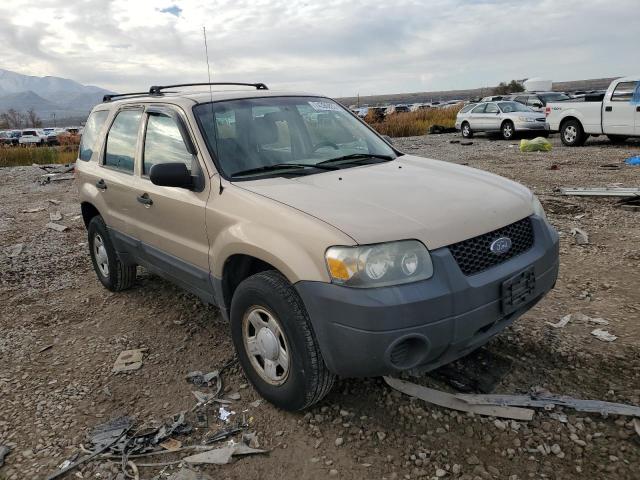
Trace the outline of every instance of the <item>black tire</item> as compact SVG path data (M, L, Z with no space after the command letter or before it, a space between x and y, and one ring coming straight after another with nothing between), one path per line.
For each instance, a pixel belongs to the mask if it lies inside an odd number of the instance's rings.
M100 281L108 290L116 292L130 288L135 283L137 269L136 265L123 264L114 248L106 226L101 216L95 215L91 220L88 226L88 242L92 261L94 269ZM106 254L106 264L107 266L106 273L104 268L99 266L100 260L97 258L98 254L95 247L98 240L104 248L103 254Z
M505 140L512 140L515 136L515 128L513 122L509 120L507 120L502 123L500 131L501 131L502 138Z
M330 392L336 377L326 367L307 313L304 304L294 288L282 274L272 270L258 273L242 281L234 293L231 304L231 331L234 344L241 365L248 379L261 396L279 408L290 411L302 410L318 402ZM278 336L277 349L287 348L288 366L286 377L283 371L279 384L274 384L262 378L266 371L266 356L248 354L244 330L249 327L247 338L250 338L250 314L257 312L271 314L276 321L283 337ZM253 361L259 365L262 357L263 373L254 366ZM256 341L260 338L257 330L254 330Z
M617 144L622 143L626 141L628 137L623 135L607 135L607 136L611 143Z
M470 127L469 123L465 121L461 125L461 132L463 137L466 138L473 138L473 132Z
M574 119L570 119L565 122L561 125L560 131L560 135L562 143L566 146L579 146L583 145L586 140L587 136L584 132L583 128L580 122Z

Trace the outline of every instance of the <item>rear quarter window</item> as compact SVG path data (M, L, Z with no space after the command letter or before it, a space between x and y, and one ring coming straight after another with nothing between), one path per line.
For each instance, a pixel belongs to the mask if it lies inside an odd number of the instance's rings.
M85 161L91 160L99 134L108 116L108 111L104 110L96 111L91 114L87 120L81 140L79 151L79 159Z

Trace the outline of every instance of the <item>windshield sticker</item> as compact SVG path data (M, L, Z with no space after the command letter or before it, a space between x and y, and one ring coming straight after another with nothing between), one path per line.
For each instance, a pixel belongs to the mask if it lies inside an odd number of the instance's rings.
M341 111L340 107L336 104L331 102L308 102L311 107L315 110L320 111Z

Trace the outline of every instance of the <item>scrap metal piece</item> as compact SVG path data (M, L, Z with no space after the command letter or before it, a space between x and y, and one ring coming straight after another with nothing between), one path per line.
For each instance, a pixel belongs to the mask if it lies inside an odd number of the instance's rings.
M640 417L640 407L629 405L596 400L587 400L577 399L567 396L560 396L551 394L547 392L540 392L529 395L502 395L498 394L491 395L460 394L456 396L465 401L480 405L510 406L527 407L547 408L550 406L558 406L571 408L577 411L595 413L606 415L612 414L626 416Z
M589 238L588 234L585 230L578 228L572 228L570 232L571 234L574 238L577 245L585 245L589 244Z
M191 470L187 468L181 468L180 470L172 474L167 480L211 480L211 477L206 474L202 472L198 472Z
M592 335L599 339L599 340L607 342L611 342L615 341L618 337L612 334L605 330L599 329L599 328L592 331L591 334Z
M60 232L66 231L68 227L66 226L51 222L50 222L45 225L46 229L47 228Z
M585 187L574 188L560 187L559 191L561 195L576 196L601 196L624 197L629 197L640 196L640 188L634 187L603 187L583 188Z
M49 216L51 221L58 221L62 220L63 217L60 211L57 211L53 212L49 212Z
M401 392L413 397L419 398L425 401L442 407L460 411L476 413L477 414L524 421L532 420L534 414L534 410L491 404L479 404L469 400L465 399L466 395L455 395L445 392L440 391L391 377L385 376L383 378L389 386Z
M143 354L146 349L136 349L132 350L127 350L120 353L113 366L112 371L114 373L118 373L131 371L136 370L142 367Z
M5 248L5 253L8 258L14 258L18 256L22 253L24 245L23 243L19 243L9 247Z

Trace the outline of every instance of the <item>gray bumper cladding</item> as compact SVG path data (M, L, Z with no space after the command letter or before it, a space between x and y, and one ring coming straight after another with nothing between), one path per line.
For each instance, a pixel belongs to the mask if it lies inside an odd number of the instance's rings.
M412 369L431 370L463 356L482 345L538 302L555 284L559 266L557 233L541 218L531 217L535 238L533 247L520 255L478 274L467 276L463 274L447 247L431 251L435 274L431 279L405 285L367 289L357 289L319 282L299 282L295 285L306 306L324 358L329 369L339 375L347 377L377 376ZM505 314L503 285L524 271L532 271L535 285L525 301Z

